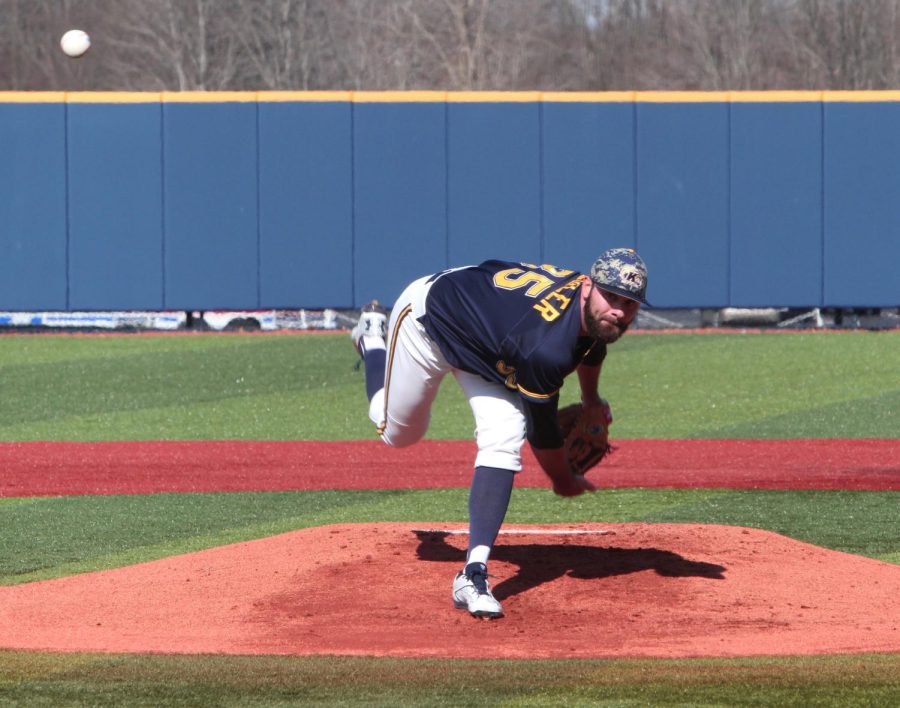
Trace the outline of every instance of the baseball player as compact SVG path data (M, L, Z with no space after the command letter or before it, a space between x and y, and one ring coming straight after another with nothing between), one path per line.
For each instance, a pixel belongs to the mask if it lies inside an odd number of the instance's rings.
M477 452L468 502L469 542L465 566L452 580L453 605L478 617L499 618L504 612L490 591L487 568L490 553L507 511L515 475L521 468L521 448L526 438L557 495L568 497L596 490L586 476L574 474L567 459L557 417L558 393L566 376L577 370L583 408L603 406L610 421L607 403L599 396L598 383L607 345L616 341L629 327L646 297L647 269L642 259L632 249L616 248L604 252L593 264L589 275L551 265L538 265L494 260L429 275L412 282L397 299L389 317L376 300L364 307L350 336L364 363L370 417L385 444L401 448L421 440L429 426L431 406L444 376L451 372L465 393L475 419Z

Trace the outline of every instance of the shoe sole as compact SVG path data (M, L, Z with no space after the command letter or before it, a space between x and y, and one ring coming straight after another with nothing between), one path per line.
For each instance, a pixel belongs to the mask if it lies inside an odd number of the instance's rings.
M468 610L473 617L484 619L498 619L503 617L503 612L498 613L486 611L469 611L467 603L454 600L454 608L459 609Z

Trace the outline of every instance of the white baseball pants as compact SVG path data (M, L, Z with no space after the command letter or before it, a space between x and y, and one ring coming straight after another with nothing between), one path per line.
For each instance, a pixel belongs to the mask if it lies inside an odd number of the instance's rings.
M418 321L425 312L425 300L431 285L428 276L412 282L396 300L388 325L385 387L374 395L370 404L369 417L375 423L384 442L394 447L405 447L422 439L429 425L432 405L441 382L447 373L453 374L464 392L475 418L475 434L478 450L474 466L485 466L516 471L521 471L521 449L526 435L526 424L520 396L499 383L489 382L481 377L452 367Z

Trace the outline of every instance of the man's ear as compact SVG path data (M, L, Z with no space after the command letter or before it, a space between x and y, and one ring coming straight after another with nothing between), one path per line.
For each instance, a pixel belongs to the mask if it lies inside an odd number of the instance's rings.
M582 284L580 291L581 298L582 304L588 300L594 286L593 282L589 279L585 278Z

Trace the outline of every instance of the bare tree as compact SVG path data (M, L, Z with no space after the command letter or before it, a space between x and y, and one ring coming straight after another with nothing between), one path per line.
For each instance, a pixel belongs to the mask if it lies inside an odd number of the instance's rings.
M335 0L327 10L324 22L326 41L333 49L334 67L330 74L334 83L333 88L354 90L365 89L406 88L406 86L386 86L396 61L385 49L393 33L386 30L392 27L386 17L396 3L380 3L369 0Z
M0 0L0 88L27 90L196 90L253 89L616 90L859 89L896 88L900 79L900 0L53 0ZM72 26L89 31L95 43L83 60L68 60L58 49L59 36Z
M65 0L55 3L40 3L27 0L0 0L0 60L0 80L3 88L23 90L57 90L65 88L75 88L85 73L85 67L69 60L61 53L58 42L64 31L85 21L89 22L92 15L91 8L76 0Z
M672 26L672 12L664 0L573 0L569 3L567 44L577 72L576 87L592 90L644 90L652 86L661 89L677 88L670 83L670 75L682 68L672 51L677 47L679 36Z
M684 88L703 88L713 90L741 90L777 87L778 79L779 53L787 44L787 38L779 21L776 4L747 0L734 0L726 6L715 0L697 0L688 7L682 6L681 11L670 13L674 39L667 54L678 59L669 66L677 67L684 82ZM670 81L677 78L670 74Z
M797 0L792 9L794 47L797 76L809 88L858 89L896 88L900 72L898 57L897 34L900 29L898 22L900 7L898 0Z
M486 14L493 0L396 0L389 2L374 0L332 0L325 14L327 38L340 71L338 88L361 89L412 89L416 88L463 89L476 87L483 54Z
M441 0L441 3L417 5L414 1L405 3L405 11L420 39L434 52L448 81L448 88L474 88L479 86L486 72L485 62L486 32L487 17L490 4L489 0Z
M229 18L228 31L237 37L245 62L240 83L256 86L261 89L289 89L305 90L316 87L326 46L324 38L324 3L308 0L261 0L255 3L241 3L233 17Z
M233 88L238 77L241 58L239 43L227 19L242 7L240 0L120 0L117 4L116 21L103 41L114 51L108 58L110 74L127 83L155 90L212 90Z

